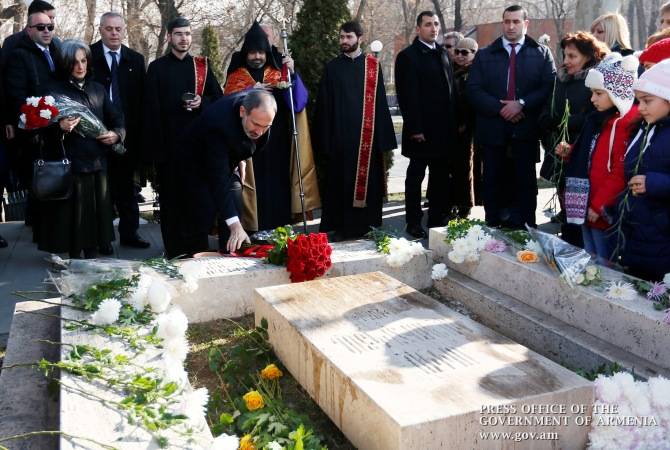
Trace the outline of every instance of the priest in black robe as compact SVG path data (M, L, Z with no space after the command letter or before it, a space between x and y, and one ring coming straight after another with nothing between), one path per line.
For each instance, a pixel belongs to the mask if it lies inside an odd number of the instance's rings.
M189 55L192 39L190 22L181 16L168 23L168 37L171 48L169 53L155 60L149 65L145 84L146 90L144 133L144 144L145 160L155 165L160 205L160 217L161 229L166 255L172 257L181 256L179 225L180 216L182 215L178 188L174 182L180 170L181 164L177 150L180 137L187 125L212 103L223 95L221 88L214 74L209 68L206 58Z
M323 206L320 231L329 233L332 241L358 238L370 231L370 227L379 227L382 223L382 207L385 188L385 170L383 162L383 153L395 149L397 145L393 126L387 102L382 73L377 65L376 95L364 95L367 86L371 84L369 70L375 67L376 58L361 52L362 28L358 22L347 22L341 26L339 40L342 54L329 62L326 66L317 97L313 138L314 150L325 164L325 189L322 193ZM362 144L366 137L371 138L369 164L362 164ZM364 108L366 117L371 119L374 112L371 134L363 134Z
M271 45L267 35L258 22L254 22L246 34L241 50L232 56L228 71L223 95L233 94L257 86L263 86L271 91L278 105L278 111L268 137L267 150L254 155L247 163L245 184L243 191L244 206L243 223L247 231L269 230L292 223L292 200L295 193L291 191L298 183L292 179L293 175L292 167L295 163L292 147L291 98L288 92L291 88L293 105L297 120L307 104L308 94L300 77L294 70L293 59L289 56L282 56L275 46ZM312 168L311 176L304 179L306 209L310 210L320 206L315 173ZM305 145L300 148L303 157L309 159L310 164L303 164L304 175L310 175L309 170L313 167L311 146ZM292 86L288 86L288 71L291 72Z

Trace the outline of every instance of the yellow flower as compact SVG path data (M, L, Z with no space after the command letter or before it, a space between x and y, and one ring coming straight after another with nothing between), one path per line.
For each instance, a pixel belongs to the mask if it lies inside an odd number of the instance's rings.
M523 250L517 252L517 260L523 263L534 263L538 262L538 256L536 252L529 250Z
M239 450L256 450L256 448L254 444L252 436L248 434L242 437L239 444Z
M242 397L248 410L253 411L264 407L264 401L262 396L259 392L254 390L247 393Z
M283 376L283 372L274 364L269 364L260 372L261 378L268 380L274 380L279 378Z

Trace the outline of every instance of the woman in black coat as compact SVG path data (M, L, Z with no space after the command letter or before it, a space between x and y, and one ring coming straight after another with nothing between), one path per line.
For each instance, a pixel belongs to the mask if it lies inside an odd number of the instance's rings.
M478 48L477 42L470 38L463 38L456 43L454 51L454 79L456 104L459 108L459 113L456 118L457 122L457 145L450 157L449 166L451 175L450 180L450 203L447 211L459 218L468 218L473 204L482 205L481 193L482 167L481 156L473 152L473 136L475 117L475 113L468 99L466 90L468 74Z
M81 258L82 251L85 258L95 257L98 251L106 256L114 252L110 244L114 239L112 209L107 180L107 155L112 145L122 140L125 135L122 115L112 103L104 86L91 80L88 65L91 60L91 51L81 40L65 40L61 46L62 64L69 76L67 80L54 86L51 92L54 97L66 96L85 106L111 130L95 138L83 137L74 131L81 119L77 117L62 118L53 132L54 138L62 141L67 157L72 162L73 182L73 194L68 200L42 202L42 210L47 222L40 229L38 240L38 249L55 253L69 252L70 258ZM55 141L49 147L53 157L60 148L60 143Z
M555 148L559 141L564 140L569 144L574 144L583 126L586 116L595 110L590 100L592 94L590 89L585 86L585 79L589 70L597 65L609 52L608 48L591 34L587 32L580 31L575 33L569 33L562 39L560 44L563 51L563 64L558 72L553 94L543 109L538 121L544 135L543 144L545 151L545 155L540 174L544 178L555 183L558 187L558 196L562 207L564 190L564 168L562 171L554 152ZM561 230L562 238L573 245L583 246L580 227L562 223ZM567 136L561 136L563 129L561 123L566 111L566 103L569 108L569 114L567 118Z

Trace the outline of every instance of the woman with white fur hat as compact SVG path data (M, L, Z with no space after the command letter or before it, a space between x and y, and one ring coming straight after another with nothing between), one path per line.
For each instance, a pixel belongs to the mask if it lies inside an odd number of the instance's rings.
M611 53L586 75L585 84L592 92L591 101L596 109L587 118L579 138L571 148L558 148L557 154L564 157L569 155L569 161L566 167L566 183L565 206L568 223L581 225L585 250L597 256L598 263L609 264L615 257L616 237L611 229L615 221L607 211L616 204L618 196L625 188L623 160L631 133L631 125L640 118L634 101L633 84L637 77L638 59L631 55L623 57L618 53Z
M664 60L645 71L633 86L639 105L639 111L642 118L639 129L634 135L625 155L625 178L627 185L627 195L622 196L619 206L622 222L622 230L625 237L625 245L622 263L632 275L652 281L661 281L666 273L670 272L670 60Z

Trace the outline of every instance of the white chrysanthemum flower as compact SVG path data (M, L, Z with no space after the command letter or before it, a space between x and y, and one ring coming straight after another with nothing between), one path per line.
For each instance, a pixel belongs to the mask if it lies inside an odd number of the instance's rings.
M171 361L183 363L187 355L189 350L189 346L188 342L185 337L169 339L168 341L164 341L162 345L163 349L162 357L168 361Z
M177 406L178 412L187 416L192 420L194 420L206 413L206 409L209 398L208 392L206 388L201 388L185 393L184 393Z
M633 285L630 283L622 281L611 281L606 291L606 298L614 300L626 300L626 301L635 299L637 293Z
M167 310L168 307L172 298L172 295L169 288L165 282L159 279L154 278L148 290L148 302L153 312L157 313L161 313Z
M464 248L465 246L464 253L467 253L476 252L478 247L478 243L476 239L472 238L466 238Z
M628 392L632 392L636 390L635 381L633 377L630 373L626 372L618 372L611 376L613 381L617 383L622 394L625 397Z
M593 280L598 275L599 271L598 267L594 265L591 265L586 267L585 271L586 277L589 280Z
M47 109L43 109L42 111L41 109L39 113L40 117L41 117L47 120L50 120L52 117L52 113L51 111Z
M459 253L463 254L468 252L469 250L469 241L464 238L458 238L452 242L452 250Z
M224 433L215 438L213 442L210 446L210 450L238 450L239 444L239 438L234 435L228 435Z
M188 374L183 366L183 362L178 360L174 360L170 357L164 354L162 361L163 362L162 367L158 367L163 371L165 381L174 382L181 386L185 386L188 381Z
M39 103L40 97L29 97L26 99L26 103L34 107L38 107Z
M479 257L480 257L479 253L475 250L469 252L464 255L465 262L467 262L471 263L479 261Z
M159 315L157 319L157 336L166 341L184 337L188 327L188 320L186 316L179 307L173 307L169 312Z
M45 103L50 106L52 106L55 104L55 100L53 96L45 96L44 99Z
M414 256L423 254L424 250L423 246L417 242L411 242L404 238L391 238L389 245L389 253L386 258L387 263L392 267L400 267L410 261Z
M670 286L670 273L666 273L662 281L663 281L663 283L669 286Z
M183 278L183 283L180 288L183 292L192 293L196 291L198 287L198 280L203 277L205 270L205 266L197 261L188 261L180 265L179 270Z
M539 255L543 254L543 251L541 245L536 241L532 239L527 241L524 247L525 250L529 250L534 252L538 254Z
M22 113L19 117L20 123L24 124L25 126L27 119L26 115Z
M652 393L651 400L654 405L659 408L670 408L670 380L667 379L661 376L653 377L648 380L650 392Z
M583 284L585 281L585 275L580 273L576 275L574 281L575 279L575 283L579 284Z
M91 323L98 325L109 325L115 323L119 318L119 313L122 305L117 299L111 298L107 298L101 302L98 309L91 317Z
M422 254L426 251L425 250L423 246L420 242L411 242L410 245L410 251L412 255L413 256L417 256Z
M434 280L440 280L444 278L448 275L448 270L445 264L444 263L441 263L433 265L432 269L431 278Z
M465 258L463 254L452 250L448 254L448 256L449 260L457 264L462 264L465 260Z
M284 449L278 442L274 441L272 441L267 445L267 449L270 450L282 450Z
M612 404L616 403L622 396L621 387L618 382L611 377L607 377L603 375L599 375L594 382L595 387L596 399L605 403Z
M634 416L640 417L652 415L652 408L649 396L649 388L647 382L636 382L635 385L636 389L630 392L626 392L625 394L630 403Z
M148 294L149 287L151 286L152 280L151 276L145 273L141 273L137 285L127 298L127 302L138 312L142 312L149 303Z

